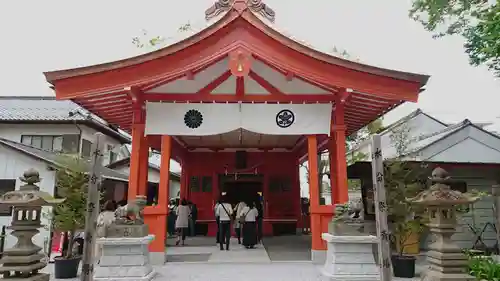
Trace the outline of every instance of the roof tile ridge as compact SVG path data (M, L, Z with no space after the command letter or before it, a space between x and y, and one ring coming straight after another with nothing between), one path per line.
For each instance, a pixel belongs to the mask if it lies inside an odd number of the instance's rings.
M466 119L461 122L448 126L442 129L435 132L425 134L419 135L421 136L416 137L417 141L421 141L435 136L443 133L455 131L455 130L463 127L472 123L467 119Z

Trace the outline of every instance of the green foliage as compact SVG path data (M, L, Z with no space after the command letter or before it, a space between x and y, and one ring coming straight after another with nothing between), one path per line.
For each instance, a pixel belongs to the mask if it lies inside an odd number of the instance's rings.
M409 240L413 234L417 234L423 231L423 224L419 215L423 212L416 206L409 203L406 199L413 197L426 188L425 176L429 173L425 164L418 165L413 162L406 161L412 159L401 159L404 157L411 157L411 143L414 141L411 136L409 127L402 125L392 131L391 138L392 144L396 151L396 156L391 159L386 159L384 163L384 179L386 190L386 199L389 217L392 222L392 239L396 244L399 254L402 255L406 247L412 246Z
M496 263L491 257L479 256L474 256L470 254L469 255L468 270L470 275L474 276L478 280L496 281L500 281L500 264Z
M477 66L484 64L498 76L500 76L500 0L449 0L445 1L441 0L413 0L413 4L409 14L413 19L422 23L426 30L436 32L435 37L458 34L464 36L466 42L464 46L469 57L471 65Z
M59 168L56 172L56 196L67 199L63 202L55 207L51 218L51 222L56 231L66 232L70 234L68 249L62 256L69 258L72 256L73 237L76 231L85 227L85 219L88 179L87 172L88 164L82 159L77 156L60 156L59 162L65 168Z
M142 49L146 48L147 49L157 49L165 46L167 40L172 38L170 37L166 38L161 36L155 36L153 37L149 36L148 31L146 30L142 30L142 35L138 36L132 38L132 42L137 48ZM189 22L187 23L182 25L178 28L178 32L186 32L192 30L192 26Z
M367 154L355 150L355 148L363 142L369 139L372 135L380 132L384 130L383 123L383 119L379 118L369 124L363 128L352 134L346 137L346 151L351 152L347 156L347 160L348 166L353 164L359 161L363 161L367 158Z

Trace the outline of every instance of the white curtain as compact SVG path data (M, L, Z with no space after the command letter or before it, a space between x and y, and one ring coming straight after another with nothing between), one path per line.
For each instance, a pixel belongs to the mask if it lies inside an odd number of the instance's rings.
M191 103L163 103L147 102L146 107L146 134L159 134L174 135L201 136L221 134L241 128L260 134L281 135L330 134L332 104L232 104L210 103L199 104Z
M160 134L172 135L201 136L221 134L229 132L240 128L240 108L239 104L196 103L166 103L148 102L146 105L146 118L145 131L146 135Z
M296 135L319 134L330 134L332 104L242 104L242 128L257 133L275 135Z

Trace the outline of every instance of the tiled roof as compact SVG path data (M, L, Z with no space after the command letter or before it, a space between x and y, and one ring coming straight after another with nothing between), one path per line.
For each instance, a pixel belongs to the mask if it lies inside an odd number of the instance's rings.
M55 122L53 123L70 122L85 123L104 133L115 137L126 143L130 142L130 137L125 133L108 125L104 120L90 113L78 105L68 100L57 100L53 97L28 97L2 96L0 99L0 122Z
M116 161L107 165L107 167L113 169L120 166L129 165L130 163L130 157L128 157ZM150 168L155 170L160 171L160 167L159 165L154 163L154 159L151 158L156 158L156 155L153 154L149 159L149 163L148 163ZM170 175L178 179L180 179L181 174L174 172L170 171Z
M64 165L60 163L59 155L55 153L41 150L36 148L19 143L6 139L0 138L0 145L6 146L10 148L18 151L40 160L44 161L55 166L64 167ZM125 182L128 182L128 175L123 174L114 170L104 167L103 166L102 174L103 178ZM88 163L89 169L90 171L90 163Z
M0 97L0 120L19 121L60 121L87 120L84 114L78 114L79 110L84 111L76 104L67 100L57 101L52 97ZM78 113L70 116L70 112Z

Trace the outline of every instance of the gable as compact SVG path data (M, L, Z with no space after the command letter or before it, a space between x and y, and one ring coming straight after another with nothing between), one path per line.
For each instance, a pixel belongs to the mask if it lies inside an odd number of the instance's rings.
M397 152L391 139L393 132L400 130L409 130L409 138L417 138L420 136L441 131L447 127L445 124L419 110L418 110L400 119L388 127L384 131L380 133L381 137L381 144L384 158L390 158L395 156ZM364 153L365 155L370 155L371 151L371 140L369 139L363 143L355 150ZM366 160L372 159L368 156Z
M500 163L500 138L488 132L473 125L469 125L460 130L450 134L442 139L422 149L419 154L419 159L428 161L439 162L454 162L477 163Z

